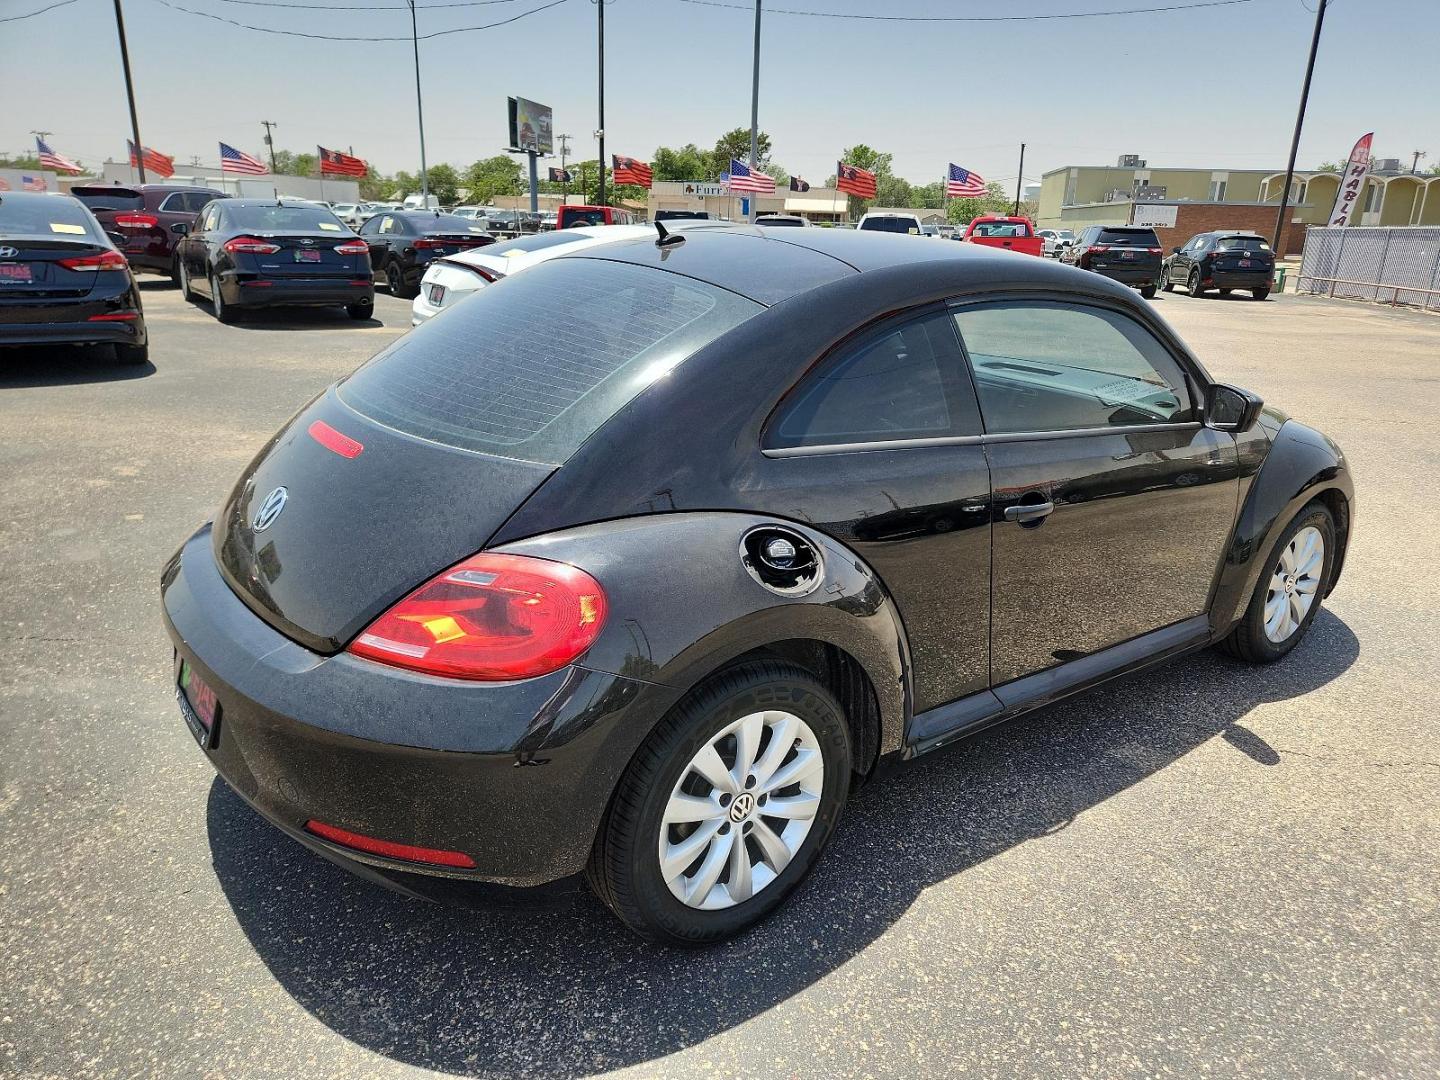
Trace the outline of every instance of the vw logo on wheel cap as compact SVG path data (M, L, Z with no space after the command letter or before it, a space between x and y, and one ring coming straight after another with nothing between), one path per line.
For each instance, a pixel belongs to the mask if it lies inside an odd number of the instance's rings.
M288 490L283 486L279 486L268 493L251 522L252 528L255 532L263 531L272 525L283 510L288 500Z
M729 808L728 815L731 821L737 823L743 820L751 814L755 808L756 803L755 796L747 791L736 796Z
M12 246L0 246L0 258L13 258L19 255L19 249Z

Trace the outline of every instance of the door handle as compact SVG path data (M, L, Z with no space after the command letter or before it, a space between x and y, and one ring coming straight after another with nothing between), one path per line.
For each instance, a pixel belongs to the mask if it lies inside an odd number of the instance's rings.
M1038 523L1051 514L1055 508L1053 502L1048 501L1043 503L1013 505L1005 508L1004 513L1005 520L1019 523L1023 525Z

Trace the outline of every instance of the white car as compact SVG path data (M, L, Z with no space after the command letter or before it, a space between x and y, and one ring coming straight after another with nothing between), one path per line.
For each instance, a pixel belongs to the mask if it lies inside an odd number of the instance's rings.
M1075 233L1070 230L1063 230L1041 229L1037 233L1043 240L1043 254L1048 257L1057 257L1064 248L1073 245L1075 238Z
M333 203L331 209L343 222L353 227L358 226L363 220L359 215L362 204L356 203L342 203Z
M417 326L465 297L505 277L552 258L608 242L657 236L652 226L632 225L603 226L586 226L523 235L518 238L467 251L432 261L421 279L419 292L412 304L412 326Z

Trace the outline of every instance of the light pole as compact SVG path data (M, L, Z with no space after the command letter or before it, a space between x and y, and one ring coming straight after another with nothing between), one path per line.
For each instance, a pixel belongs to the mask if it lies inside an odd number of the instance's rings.
M417 114L419 126L419 140L421 167L420 176L423 204L428 210L428 170L426 161L423 110L423 104L421 92L420 66L418 52L418 37L415 0L407 0L410 10L412 25L412 42L414 58L417 105Z
M1326 8L1328 0L1318 0L1315 24L1302 89L1287 167L1285 183L1282 192L1273 241L1271 247L1277 256L1283 254L1281 245L1286 223L1285 218L1289 203L1289 197L1308 98Z
M605 85L604 20L603 15L606 0L592 0L597 5L598 31L598 126L595 134L598 140L598 181L596 205L606 205L605 172L606 168L605 149L604 89Z
M1019 211L1023 186L1023 167L1026 145L1023 141L1020 146L1019 171L1020 175L1017 175L1017 185L1013 211L1011 216L1019 216Z
M758 170L758 102L762 5L761 0L755 0L755 15L752 78L752 111L750 133L750 148L748 166L753 177ZM753 223L756 219L757 193L752 191L747 202L749 207L748 220Z
M113 0L124 77L131 123L136 166L139 184L147 183L144 162L144 150L140 135L132 75L129 61L127 40L122 11L121 0Z

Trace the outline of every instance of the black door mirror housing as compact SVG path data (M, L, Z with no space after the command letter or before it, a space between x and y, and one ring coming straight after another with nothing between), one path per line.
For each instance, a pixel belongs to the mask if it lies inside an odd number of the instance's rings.
M1257 422L1264 403L1259 396L1247 390L1229 384L1213 384L1208 387L1205 397L1204 416L1206 426L1216 430L1240 433L1250 430Z
M1171 249L1171 254L1178 254L1181 250L1181 246L1176 246Z
M176 222L170 226L172 233L183 236L188 234L190 230L190 226L186 223L182 222Z

